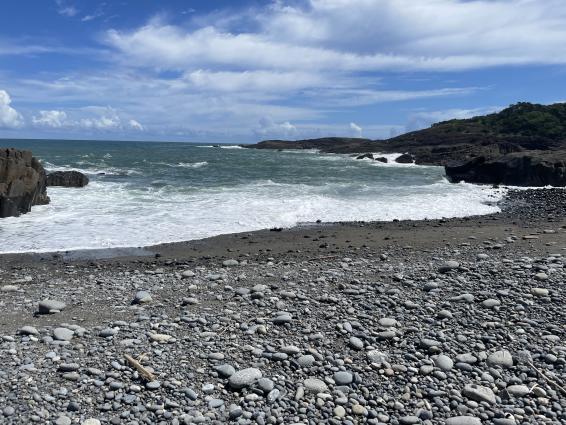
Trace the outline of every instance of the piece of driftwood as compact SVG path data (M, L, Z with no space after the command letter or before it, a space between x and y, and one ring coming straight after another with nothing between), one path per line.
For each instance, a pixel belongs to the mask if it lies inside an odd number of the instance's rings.
M148 381L153 381L156 379L154 375L148 370L138 361L129 355L124 353L124 357L133 368L137 370L141 377Z
M551 385L555 387L560 392L566 395L566 389L561 385L559 383L552 379L543 372L536 367L532 362L528 361L527 363L545 380Z

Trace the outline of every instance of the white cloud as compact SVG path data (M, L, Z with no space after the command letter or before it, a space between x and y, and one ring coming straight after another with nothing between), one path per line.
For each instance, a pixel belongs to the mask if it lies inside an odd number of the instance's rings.
M54 110L47 110L49 111L41 110L39 116L33 116L32 121L34 125L38 126L54 128L61 128L68 124L67 122L67 115L64 111Z
M301 72L278 72L261 70L237 72L231 71L212 72L199 69L185 74L185 80L189 81L197 89L229 92L242 91L281 92L306 88L317 87L330 84L323 76Z
M280 123L276 123L270 116L264 116L259 121L259 126L254 129L254 133L261 138L291 138L297 136L297 128L289 122L287 121Z
M72 17L76 16L79 12L74 6L67 3L63 0L56 0L56 3L58 7L57 11L60 15L68 17Z
M128 125L131 129L139 131L144 131L144 128L141 123L133 119L130 119L128 123Z
M363 71L378 70L438 70L445 71L480 68L501 65L566 63L566 4L561 0L534 1L530 0L475 1L441 0L419 2L412 0L311 0L306 7L293 7L281 2L242 17L259 25L259 30L252 32L231 31L213 23L194 30L189 30L155 20L140 28L130 31L110 30L105 40L120 52L128 62L143 66L182 70L193 67L207 68L216 66L233 67L238 69L305 70Z
M0 90L0 128L17 128L23 126L24 120L21 114L11 106L11 99L8 93L4 90Z
M355 137L362 137L362 131L363 131L362 127L361 127L353 122L351 122L350 125L350 129L351 129L354 136Z

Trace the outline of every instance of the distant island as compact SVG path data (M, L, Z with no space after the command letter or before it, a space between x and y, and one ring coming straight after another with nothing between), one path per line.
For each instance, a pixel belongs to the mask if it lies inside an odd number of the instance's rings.
M258 149L317 149L324 153L366 153L370 152L393 153L406 153L412 156L416 164L445 166L448 178L454 182L465 181L474 183L528 186L566 186L566 103L544 105L520 102L497 113L466 119L455 119L434 124L429 128L408 133L385 140L331 137L296 141L266 140L256 144L241 146Z

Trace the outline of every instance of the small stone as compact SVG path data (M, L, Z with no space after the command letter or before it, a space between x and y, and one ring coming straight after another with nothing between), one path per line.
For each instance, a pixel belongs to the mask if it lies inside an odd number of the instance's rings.
M221 364L223 365L218 365L214 367L215 370L221 378L228 378L234 374L236 372L234 367L228 364Z
M315 360L314 356L310 355L302 355L304 356L300 356L297 360L298 364L303 368L308 368L312 366L314 364Z
M549 290L544 288L532 288L531 290L531 294L537 297L547 297L549 294Z
M232 259L228 259L228 260L223 261L223 263L222 263L224 267L229 267L238 266L239 264L240 263L236 260Z
M194 275L196 274L192 271L190 270L186 270L182 272L181 275L184 278L188 278L196 276Z
M229 377L229 383L230 387L237 390L249 386L253 384L263 376L260 370L255 368L248 368L238 371Z
M100 420L94 418L90 418L85 420L84 420L81 425L101 425L101 424Z
M385 353L382 352L378 350L371 350L366 353L368 360L372 363L381 364L388 361L389 356Z
M107 328L100 331L99 334L100 337L110 337L115 335L119 332L117 331L119 330L111 328Z
M449 371L453 368L454 364L451 358L445 355L439 355L435 360L435 366L445 371Z
M323 393L327 391L328 389L327 385L321 380L317 378L309 378L304 380L303 384L305 388L306 391L313 393Z
M455 416L457 417L453 417L446 419L445 424L446 425L482 425L482 422L480 418L469 416Z
M446 273L459 268L461 266L460 265L457 261L449 260L450 261L446 261L443 265L438 268L438 272L441 273Z
M333 378L336 384L339 385L348 385L352 383L353 381L353 375L349 372L343 371L339 371L334 374Z
M510 352L506 350L500 350L489 355L486 361L488 365L492 367L497 366L504 368L511 368L513 365L513 358Z
M495 395L491 389L480 385L471 384L464 387L462 394L472 400L479 402L485 401L491 404L496 404L496 399Z
M359 404L356 404L352 406L352 413L354 413L356 415L363 416L367 415L367 409L363 406Z
M335 417L342 418L346 415L346 413L345 409L341 406L336 406L333 412Z
M71 419L69 417L65 416L60 416L54 421L55 425L71 425L72 423Z
M397 322L395 319L391 318L380 318L378 322L380 326L385 327L387 328L396 326Z
M496 299L486 299L481 303L483 307L488 308L493 308L501 305L501 301L500 301Z
M12 406L8 406L4 408L2 412L4 416L9 417L7 416L12 416L15 414L15 410Z
M525 385L511 385L506 388L506 390L509 394L514 396L517 397L522 397L530 393L530 389Z
M362 340L356 337L352 336L349 340L349 346L354 349L357 350L361 350L364 348L364 344Z
M19 289L19 287L15 285L5 285L0 288L0 292L17 292Z
M150 390L155 390L159 388L160 388L160 382L158 381L151 381L146 383L146 388Z
M60 301L47 299L40 302L39 301L38 308L38 312L41 314L51 314L62 311L66 308L66 304Z
M138 291L135 295L132 304L141 304L148 303L152 301L152 297L150 293L146 291Z
M59 327L60 328L55 328L53 331L53 335L54 339L61 341L69 341L73 338L74 334L75 333L71 330L67 328Z
M39 335L39 332L35 327L31 326L24 326L19 330L19 334L24 335L35 335L33 336Z

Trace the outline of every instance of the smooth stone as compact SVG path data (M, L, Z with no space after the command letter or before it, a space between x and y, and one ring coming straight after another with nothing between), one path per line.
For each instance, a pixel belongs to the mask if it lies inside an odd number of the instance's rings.
M19 334L24 335L39 335L39 332L35 327L31 326L24 326L19 330Z
M228 378L234 374L236 372L234 367L228 364L221 364L223 365L218 365L214 367L215 371L218 373L221 378Z
M493 308L501 305L501 301L500 301L496 299L486 299L481 303L483 307L488 308Z
M339 418L343 418L346 414L344 407L340 406L336 406L333 411L334 415L335 416Z
M479 402L485 401L491 404L496 404L496 399L495 395L491 389L480 385L470 384L472 385L466 385L463 390L462 394L472 400Z
M451 260L447 261L446 261L443 265L438 268L438 272L441 273L446 273L459 268L461 266L460 265L457 261Z
M308 368L312 366L314 364L315 360L314 356L310 355L302 355L304 356L300 356L297 360L298 364L303 368Z
M38 305L38 312L41 314L49 314L53 312L59 312L65 309L66 308L66 304L60 301L45 299L47 300L40 301Z
M224 267L229 267L238 266L239 264L240 263L236 260L232 259L228 259L228 260L223 261L223 263L222 263Z
M194 275L196 274L192 271L190 270L186 270L182 272L181 275L184 278L188 278L196 276Z
M333 378L336 384L339 385L348 385L352 383L353 381L353 375L349 372L343 371L339 371L334 374Z
M107 328L100 331L99 334L100 337L110 337L115 335L119 332L117 331L119 330L111 328Z
M229 380L229 384L231 388L236 389L240 389L244 388L253 384L262 377L262 373L259 369L255 368L248 368L236 372L230 376Z
M507 392L512 395L516 397L522 397L530 393L531 392L529 388L525 385L511 385L506 388Z
M69 417L65 416L60 416L55 420L54 424L57 425L70 425L72 424L72 420Z
M73 338L74 334L75 333L71 330L67 328L59 327L60 328L55 328L53 331L53 335L54 339L61 341L69 341Z
M482 425L482 423L481 419L476 417L470 416L457 416L455 417L447 418L445 422L445 425Z
M381 364L388 361L389 356L387 354L375 349L371 350L366 353L368 360L372 363Z
M513 358L510 352L506 350L500 350L489 355L486 361L488 365L492 367L499 366L503 368L511 368L513 365Z
M81 425L101 425L101 424L100 420L94 418L90 418L85 420L84 420Z
M450 370L454 367L454 363L451 358L445 355L439 355L435 360L435 366L445 371L449 371Z
M387 328L395 326L397 323L398 322L394 319L390 318L380 318L378 322L379 325Z
M1 293L2 292L17 292L19 289L19 287L15 285L5 285L0 288Z
M161 385L159 381L151 381L146 383L146 388L150 390L155 390L159 388L160 388Z
M531 290L531 294L538 297L547 297L549 294L549 290L544 288L532 288Z
M138 291L135 295L133 300L132 303L135 304L139 304L148 303L152 301L152 297L150 293L146 291Z
M305 388L308 392L315 393L323 393L327 391L328 389L327 385L321 380L317 378L309 378L304 380L303 384Z
M354 349L358 350L362 350L364 346L364 344L362 340L356 337L351 337L349 340L349 346Z

